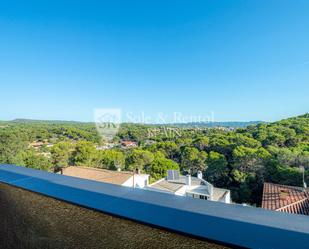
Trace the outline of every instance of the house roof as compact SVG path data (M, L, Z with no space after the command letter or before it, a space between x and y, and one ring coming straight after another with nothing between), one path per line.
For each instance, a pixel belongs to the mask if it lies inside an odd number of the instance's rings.
M35 141L31 143L30 142L30 146L36 147L45 145L45 142L41 141Z
M172 180L162 179L152 184L151 183L151 188L175 193L177 191L181 188L186 185L186 178L185 176L181 176L180 175L179 180ZM201 185L202 180L201 180L196 177L191 177L191 186L197 186Z
M214 187L213 190L213 195L212 199L215 201L218 201L224 198L226 194L227 195L229 191L230 190L219 188Z
M308 189L305 189L298 187L282 185L269 183L264 183L263 195L262 202L262 208L278 211L298 214L309 215L309 193Z
M134 145L138 144L134 141L127 140L123 140L122 142L121 140L121 144L126 145Z
M121 185L124 183L133 176L133 172L115 171L87 167L75 166L71 166L63 169L62 174L65 175L70 176L87 179L102 182L114 184Z
M186 183L185 176L180 176L179 180L172 180L162 179L150 185L148 188L165 192L169 192L174 193L176 192L186 185ZM189 189L186 189L187 194L188 193L200 195L205 195L210 196L210 193L208 188L205 184L206 181L198 178L196 177L191 177L191 185ZM216 201L217 201L224 197L224 196L228 191L229 190L214 187L213 190L212 199Z
M185 185L184 184L180 182L174 182L165 180L167 179L163 179L156 182L150 186L148 187L153 188L159 190L171 192L175 193L176 192L181 188Z

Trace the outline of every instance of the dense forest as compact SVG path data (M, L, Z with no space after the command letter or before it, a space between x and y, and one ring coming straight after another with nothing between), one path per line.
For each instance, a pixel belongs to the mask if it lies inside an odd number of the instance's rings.
M0 122L0 163L15 164L28 167L50 171L71 165L80 165L115 170L119 168L126 170L133 170L137 168L144 172L149 173L152 182L165 176L168 169L179 169L183 174L190 172L194 175L198 170L202 170L205 178L216 186L232 190L232 200L238 203L248 203L254 205L259 205L264 181L297 186L302 186L302 167L305 167L305 178L309 183L309 113L301 116L291 118L272 123L258 123L241 128L211 127L196 127L192 125L187 127L133 124L122 124L118 133L113 140L108 142L101 139L93 123L45 121L18 120L7 122ZM130 140L136 142L136 147L123 148L120 142L125 140ZM106 149L98 149L105 144L113 145Z

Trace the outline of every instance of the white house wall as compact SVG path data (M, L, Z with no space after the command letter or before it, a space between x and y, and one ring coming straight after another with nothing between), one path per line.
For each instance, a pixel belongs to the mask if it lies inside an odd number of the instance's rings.
M146 175L134 175L134 187L141 188L143 188L147 186L148 184L148 176ZM128 180L123 183L122 186L132 187L133 185L133 176L131 176Z

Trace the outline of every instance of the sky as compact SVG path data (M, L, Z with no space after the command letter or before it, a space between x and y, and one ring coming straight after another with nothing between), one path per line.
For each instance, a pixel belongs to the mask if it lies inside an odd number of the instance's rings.
M170 118L176 112L188 117L197 116L208 117L213 116L215 121L247 121L254 120L273 121L309 112L309 0L200 0L158 0L68 1L64 0L42 1L0 1L0 120L9 120L17 118L93 121L95 108L118 108L137 117L144 115L154 117L162 113Z

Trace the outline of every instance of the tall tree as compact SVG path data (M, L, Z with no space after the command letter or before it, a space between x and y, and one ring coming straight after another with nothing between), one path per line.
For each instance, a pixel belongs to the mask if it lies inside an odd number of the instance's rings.
M55 169L62 168L69 165L71 163L72 157L71 159L72 153L72 151L73 147L71 143L63 141L56 144L50 149L52 160L53 166L54 164Z
M212 151L208 153L207 164L207 169L205 172L205 178L216 186L221 187L226 186L228 179L228 174L229 170L227 166L228 164L226 159L224 155L217 152Z
M139 149L135 149L127 156L126 163L126 168L130 170L134 170L136 169L143 170L151 164L154 159L154 156L152 152L145 150Z
M175 162L172 160L165 158L165 156L160 152L158 152L154 154L154 159L151 164L150 168L147 170L153 180L157 180L167 176L167 170L179 170L179 165Z
M105 151L100 151L98 154L98 160L97 167L113 170L122 169L125 167L125 156L123 152L115 150L103 150Z
M205 136L201 136L203 137L199 137L193 141L193 143L194 147L195 147L200 150L205 150L209 145L209 138Z
M75 149L73 153L73 161L75 165L93 166L96 165L97 161L97 152L93 143L86 141L81 141L76 144Z
M22 165L27 167L30 168L48 171L51 169L52 165L51 161L46 156L39 154L35 151L31 149L30 149L23 152L22 153L22 158L23 162Z
M27 149L27 143L26 138L24 134L14 130L10 131L11 130L0 130L0 163L15 164L19 164L22 162L21 153Z
M193 147L185 147L182 152L182 158L181 165L183 170L187 171L191 171L192 174L194 174L199 170L205 170L206 168L206 163L207 153L203 151L199 151L199 150Z

